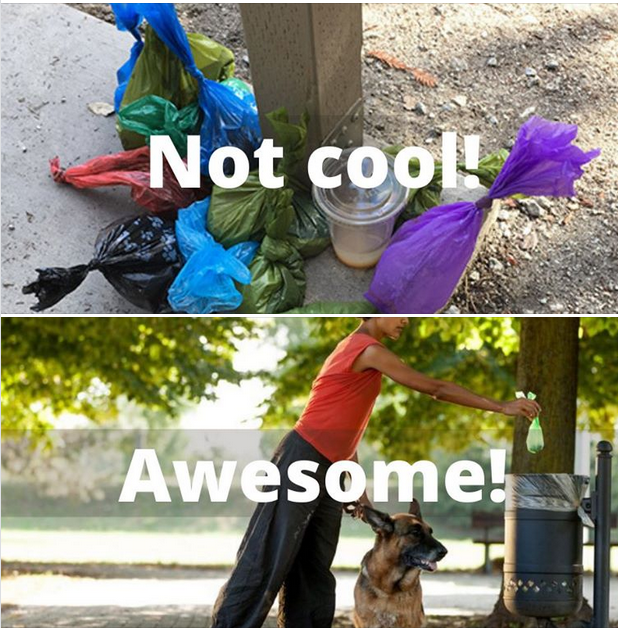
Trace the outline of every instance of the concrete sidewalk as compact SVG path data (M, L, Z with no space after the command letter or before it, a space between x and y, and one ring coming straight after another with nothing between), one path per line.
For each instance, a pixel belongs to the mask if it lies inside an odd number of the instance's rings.
M94 242L99 230L114 220L139 211L130 199L128 189L109 189L98 191L81 191L55 184L49 174L48 160L57 155L64 166L83 162L93 157L122 150L115 129L114 117L105 118L89 112L88 104L95 101L112 102L115 85L115 69L126 60L132 38L109 25L64 4L2 4L2 255L2 313L27 313L34 300L21 294L22 286L36 278L35 268L45 266L69 266L87 262L92 258ZM118 295L99 273L93 273L78 290L52 309L52 313L109 312L138 312Z
M113 221L143 211L131 201L128 188L106 188L98 190L78 190L54 183L49 174L48 159L58 155L62 166L76 165L96 156L118 152L123 149L115 131L115 118L94 115L87 107L90 102L112 103L116 84L115 71L127 59L133 39L129 34L64 4L3 4L1 8L2 32L2 313L28 313L34 299L21 293L22 286L36 278L35 268L50 266L69 266L86 263L91 259L95 240L100 229ZM360 300L373 275L373 270L358 271L341 265L330 249L307 263L307 303L318 301ZM93 272L77 290L51 309L48 313L135 313L139 311L117 294L98 272ZM483 196L482 188L450 195L449 202Z

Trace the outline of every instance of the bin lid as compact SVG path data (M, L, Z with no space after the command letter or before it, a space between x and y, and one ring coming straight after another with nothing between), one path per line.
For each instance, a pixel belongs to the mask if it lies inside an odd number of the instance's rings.
M590 483L589 476L562 473L560 474L507 474L505 483L506 495L506 509L511 510L525 509L544 510L559 512L577 511L586 525L591 525L591 520L580 507Z

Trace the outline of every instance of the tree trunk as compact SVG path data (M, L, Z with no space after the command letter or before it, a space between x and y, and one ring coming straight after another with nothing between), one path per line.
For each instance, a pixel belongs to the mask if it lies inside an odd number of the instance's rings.
M517 389L525 392L534 391L542 408L541 421L545 443L543 451L538 454L530 454L525 444L530 423L525 417L517 417L515 424L511 469L511 473L574 473L577 389L579 317L563 318L525 318L521 320L520 343L517 371Z
M575 452L579 317L560 318L528 317L521 319L520 342L517 370L517 389L525 392L534 391L542 408L541 419L545 444L543 451L537 454L530 454L525 446L530 421L523 417L518 417L515 422L511 468L510 473L573 473ZM501 587L500 595L492 613L484 624L489 628L502 628L515 625L535 625L535 620L511 615L504 606ZM586 611L587 602L582 612Z

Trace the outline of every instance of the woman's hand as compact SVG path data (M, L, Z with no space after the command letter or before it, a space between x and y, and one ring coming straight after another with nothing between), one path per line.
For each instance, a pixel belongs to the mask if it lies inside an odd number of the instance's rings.
M356 501L343 504L343 510L353 518L358 519L365 521L364 512L365 507L373 508L373 505L369 499L367 495L366 491L364 491L363 495Z
M364 520L364 506L358 501L343 504L343 509L345 513L351 515L352 518L357 519Z
M501 407L501 411L504 415L511 416L524 416L531 420L540 414L541 408L539 404L534 400L524 399L517 399L515 400L503 403Z

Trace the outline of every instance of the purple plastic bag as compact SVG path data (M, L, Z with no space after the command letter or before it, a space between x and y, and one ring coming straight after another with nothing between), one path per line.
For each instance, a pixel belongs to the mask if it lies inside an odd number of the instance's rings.
M539 117L532 117L520 128L514 146L501 171L485 197L476 203L464 202L432 208L418 218L408 221L397 231L379 261L369 290L365 296L380 312L418 314L435 313L445 306L471 258L482 223L483 209L490 206L492 200L518 194L545 196L575 196L574 183L583 173L583 166L601 153L598 149L586 153L571 143L577 136L577 126L548 121Z

